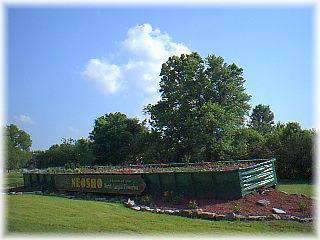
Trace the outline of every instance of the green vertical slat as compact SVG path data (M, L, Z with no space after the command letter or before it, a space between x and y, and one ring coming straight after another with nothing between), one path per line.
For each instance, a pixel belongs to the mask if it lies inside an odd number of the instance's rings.
M44 174L38 174L39 188L39 189L44 190L45 190L46 186L45 185L45 181Z
M241 196L244 196L245 195L243 189L243 183L242 179L241 170L238 170L239 181L241 192Z
M177 181L177 177L175 172L173 173L174 177L174 192L177 193L178 193Z
M143 179L145 180L146 184L146 192L148 192L150 194L157 194L161 192L160 182L159 181L159 177L157 173L147 173L143 174Z
M31 189L31 181L30 174L29 173L24 173L23 175L24 181L24 185L28 191L29 190Z
M194 190L194 196L197 197L198 195L196 184L195 180L194 179L194 174L192 173L190 173L192 185Z
M31 175L31 188L32 190L36 190L37 188L37 174L33 173Z
M173 173L161 173L160 176L162 187L163 191L175 191L175 181L174 177L175 178Z
M57 174L52 174L51 177L53 187L54 185L54 190L57 190L57 179L56 181L57 177Z
M178 193L188 196L194 196L194 189L192 185L192 182L190 174L185 172L179 172L175 174L176 178L176 184Z
M37 190L41 190L42 187L40 177L41 174L37 174Z
M273 168L273 172L275 180L274 182L276 186L278 182L277 179L275 165L275 160L274 158L272 162Z
M194 179L198 195L198 196L209 197L213 197L213 191L214 185L212 179L211 172L197 172L199 173L194 173Z
M45 186L44 187L45 190L52 190L54 189L52 175L50 174L45 174L44 177Z
M159 173L157 173L159 181L160 193L161 193L161 195L164 190L163 185L161 179L161 174Z

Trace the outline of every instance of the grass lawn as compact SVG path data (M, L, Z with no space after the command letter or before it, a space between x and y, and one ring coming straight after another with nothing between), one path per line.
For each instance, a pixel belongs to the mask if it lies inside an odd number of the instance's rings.
M280 181L277 187L278 190L284 191L290 194L297 193L303 194L310 197L314 197L315 195L313 185L309 183L304 182L284 181Z
M228 234L239 233L262 234L297 233L305 233L312 234L313 230L312 225L286 221L246 222L212 221L197 219L191 219L182 217L143 212L137 212L127 208L120 204L80 200L72 200L60 197L26 194L24 195L8 195L6 199L8 204L7 211L7 228L8 232L32 233L96 233L100 232L109 233L138 234L156 234L191 233L195 234L204 233Z
M125 208L122 204L100 202L81 200L72 200L59 197L28 194L22 195L6 195L7 232L12 233L95 233L101 232L106 233L141 234L171 234L175 233L188 234L210 233L219 234L231 234L235 233L252 234L267 234L296 233L313 234L313 226L310 224L304 224L296 222L278 221L253 222L227 221L213 221L197 219L192 219L176 216L165 215L143 212L136 212L130 209ZM291 193L301 193L309 196L313 196L311 184L286 182L278 185L277 189ZM8 176L7 186L16 186L17 183L22 183L21 174L11 173Z

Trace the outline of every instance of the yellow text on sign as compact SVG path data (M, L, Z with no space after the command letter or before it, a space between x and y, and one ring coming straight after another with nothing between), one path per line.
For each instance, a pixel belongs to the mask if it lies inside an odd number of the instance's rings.
M72 188L82 188L95 189L99 189L103 187L102 179L100 178L72 178L71 180L71 184Z

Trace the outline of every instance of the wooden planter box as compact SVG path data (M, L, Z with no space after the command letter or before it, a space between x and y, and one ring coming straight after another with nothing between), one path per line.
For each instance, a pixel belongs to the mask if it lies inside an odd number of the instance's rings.
M65 191L87 193L122 194L129 195L151 194L153 195L162 194L166 191L172 191L176 194L180 194L186 196L208 197L218 199L235 199L255 191L259 188L273 186L277 184L275 165L275 159L263 159L259 160L244 160L234 161L235 163L244 162L251 162L251 165L246 167L223 171L215 171L197 170L185 172L181 171L167 172L163 171L157 172L121 173L49 173L38 171L31 171L23 173L24 183L27 191L39 190L58 191ZM173 163L169 166L176 166Z

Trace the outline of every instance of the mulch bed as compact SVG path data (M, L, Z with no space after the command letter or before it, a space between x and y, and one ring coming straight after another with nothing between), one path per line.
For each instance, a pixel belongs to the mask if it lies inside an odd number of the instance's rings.
M12 192L24 192L25 191L25 187L23 186L20 186L16 187L11 187L6 189L5 192L11 193Z
M288 194L284 192L278 191L271 188L265 190L261 193L255 193L247 195L239 199L226 201L227 200L218 200L198 198L183 198L181 204L172 204L166 203L161 199L155 199L155 206L164 209L168 208L181 210L187 208L187 205L190 200L196 200L199 208L206 212L212 212L220 214L235 213L243 215L256 215L254 216L269 215L275 212L273 212L272 208L278 208L284 210L286 214L299 217L306 218L312 217L313 213L314 205L314 200L306 196L299 194ZM262 199L270 200L270 204L266 206L260 205L256 202ZM306 209L302 210L300 208L299 203L303 202L307 207Z

